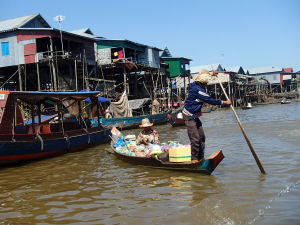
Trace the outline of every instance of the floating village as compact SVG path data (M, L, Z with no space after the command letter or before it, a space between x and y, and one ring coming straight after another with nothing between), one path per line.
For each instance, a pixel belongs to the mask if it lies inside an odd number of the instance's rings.
M190 163L190 147L176 143L169 143L163 146L142 147L135 144L136 137L128 136L121 140L115 138L120 134L111 128L126 129L136 128L145 120L154 125L169 123L173 126L185 125L178 112L182 108L191 84L200 71L207 70L218 74L218 80L212 79L205 88L208 94L216 99L226 99L226 94L222 91L224 87L233 106L249 109L258 104L288 103L299 96L300 84L300 73L289 67L283 68L270 67L247 69L240 66L228 67L218 64L190 66L192 60L186 56L174 56L167 47L159 48L127 40L116 40L94 34L91 29L87 28L71 31L66 31L54 28L39 14L32 15L0 21L0 164L6 164L49 157L79 150L104 143L115 142L113 150L120 159L133 163L174 169L195 170L209 175L223 158L222 152L217 152L207 159L196 164ZM202 109L202 113L208 113L221 108L207 105ZM159 158L159 154L170 153L169 159ZM188 160L177 160L189 156Z

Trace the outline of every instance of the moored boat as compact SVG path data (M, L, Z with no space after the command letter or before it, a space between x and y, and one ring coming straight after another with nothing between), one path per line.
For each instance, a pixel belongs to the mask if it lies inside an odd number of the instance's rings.
M174 113L176 114L168 114L168 121L172 126L173 127L183 126L185 125L185 121L183 120L182 116L179 116L180 115L179 113ZM181 112L181 114L181 115L183 114Z
M241 107L243 110L252 109L253 106L252 105L249 101L247 104L247 105Z
M87 120L83 119L81 112L81 102L88 97L92 98L96 98L99 92L42 92L0 91L0 163L1 165L50 157L63 154L69 152L79 151L103 143L109 143L111 134L110 129L103 128L99 122L97 127L91 127ZM42 113L41 108L45 107L49 102L57 108L55 117L51 116L43 121L41 117ZM31 123L25 123L24 121L21 103L30 106L30 111L32 120ZM68 114L68 109L77 103L79 114L71 119L64 116ZM62 103L68 100L73 102L66 106Z
M281 102L281 104L289 104L293 102L289 99L285 99L285 97Z
M129 117L111 118L100 118L100 123L104 126L110 127L114 126L122 130L138 128L140 124L143 119L147 118L151 121L150 122L156 125L164 124L168 122L168 113L161 113L157 114L148 115L136 116ZM97 121L94 119L92 122L93 126L96 124L97 126Z

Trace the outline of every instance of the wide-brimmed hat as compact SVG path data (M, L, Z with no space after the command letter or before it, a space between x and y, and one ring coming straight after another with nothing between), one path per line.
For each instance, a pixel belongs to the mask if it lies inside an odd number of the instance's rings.
M202 70L198 73L194 79L194 80L198 82L207 84L211 79L211 73L209 71L204 69L205 70Z
M146 118L142 120L142 124L138 126L140 126L142 128L146 127L150 127L154 125L153 124L152 122L151 124L148 118Z

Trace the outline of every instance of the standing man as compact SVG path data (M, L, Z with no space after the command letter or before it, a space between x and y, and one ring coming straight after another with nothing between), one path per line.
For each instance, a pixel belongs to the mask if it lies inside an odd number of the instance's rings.
M202 124L199 118L201 115L201 110L203 103L207 103L213 105L230 105L232 101L228 100L226 101L218 100L214 99L207 94L205 88L207 84L210 80L212 74L207 70L203 70L198 73L190 87L189 94L184 103L183 116L191 144L192 158L192 163L197 163L204 157L205 141L205 136Z

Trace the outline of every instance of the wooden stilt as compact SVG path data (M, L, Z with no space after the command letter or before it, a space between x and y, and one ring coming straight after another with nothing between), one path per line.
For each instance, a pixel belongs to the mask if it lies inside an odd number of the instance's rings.
M37 61L36 65L37 75L37 83L38 81L37 85L38 87L37 86L38 91L41 91L40 74L39 71L39 66Z
M77 67L77 61L76 58L74 63L75 65L75 88L77 92L78 90L78 80Z
M22 70L21 72L22 68L19 64L18 66L18 70L19 80L19 91L23 91L22 74Z

